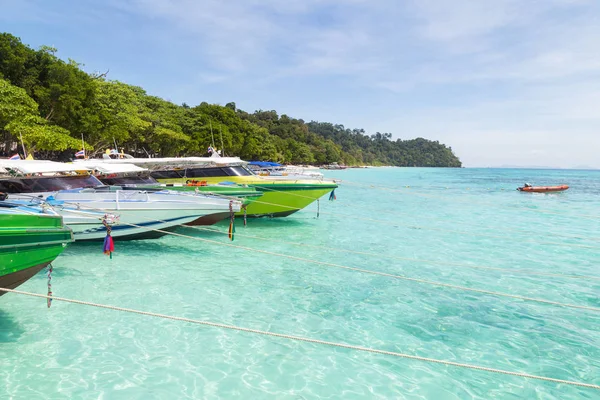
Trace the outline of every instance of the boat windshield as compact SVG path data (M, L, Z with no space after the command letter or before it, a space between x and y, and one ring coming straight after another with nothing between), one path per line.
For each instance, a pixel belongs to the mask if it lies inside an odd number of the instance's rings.
M45 177L27 178L16 178L0 179L0 192L11 193L25 193L48 192L71 189L82 188L89 188L103 185L96 177L89 175L79 175L77 176Z
M246 176L255 175L253 173L243 166L227 166L225 167L210 167L190 168L183 170L155 171L151 173L152 177L159 179L188 178L218 177L235 176Z
M102 177L100 178L103 183L107 185L118 185L116 186L123 185L148 185L153 184L155 185L159 183L153 177L149 176L125 176L121 177L116 177L106 178Z

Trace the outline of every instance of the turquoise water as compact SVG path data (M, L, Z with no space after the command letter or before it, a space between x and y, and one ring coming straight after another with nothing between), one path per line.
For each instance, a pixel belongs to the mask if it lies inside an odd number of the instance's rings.
M78 244L69 247L54 263L53 290L58 296L240 326L568 380L600 384L600 313L558 307L371 275L277 257L170 235L158 240L117 243L113 260L102 254L101 244ZM285 219L251 220L245 229L239 220L234 244L322 261L470 287L600 308L600 172L586 171L379 168L359 170L328 171L327 175L345 180L334 203L322 199L318 220L315 206ZM280 339L58 302L47 310L45 300L10 294L0 297L0 398L33 399L190 399L194 398L311 399L359 398L454 399L480 398L599 399L599 391ZM524 182L542 185L569 183L573 189L561 194L525 194L513 190ZM225 235L182 227L177 233L230 244ZM43 272L19 288L44 294L47 286ZM318 247L295 246L294 242ZM386 185L386 190L368 185ZM549 272L560 276L535 275ZM216 225L224 233L227 225Z

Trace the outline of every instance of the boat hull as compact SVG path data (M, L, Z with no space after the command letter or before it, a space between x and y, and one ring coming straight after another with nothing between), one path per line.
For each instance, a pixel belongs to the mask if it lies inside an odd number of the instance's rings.
M212 225L226 219L230 217L230 212L224 212L222 213L215 213L203 216L185 224L185 225L190 226L207 226Z
M290 185L279 184L260 184L256 186L257 190L263 191L263 195L259 200L252 203L247 207L247 215L250 217L286 217L306 207L321 197L331 192L336 187L321 187L309 185L294 184ZM243 215L242 211L239 215Z
M517 190L524 192L539 193L560 192L565 191L569 189L569 186L565 185L560 185L562 186L540 187L522 187Z
M175 210L167 210L167 212L150 212L146 210L106 210L118 216L118 221L111 225L111 235L115 241L153 239L162 237L182 225L190 223L206 215L186 213ZM66 225L72 229L75 241L103 241L107 234L107 230L97 213L90 213L74 209L59 209L58 212L63 216Z
M30 267L24 268L8 274L0 276L0 288L14 289L24 283L39 272L41 270L48 266L58 255L58 254L50 260ZM0 291L0 297L8 292Z
M201 178L211 184L215 184L225 180L239 184L243 184L262 192L262 196L246 206L246 215L249 217L284 217L292 214L304 208L326 194L339 187L336 183L319 180L301 179L296 180L255 176L228 176L226 177L211 177ZM157 179L162 183L185 183L185 179ZM243 210L235 214L237 216L244 216Z
M58 192L53 199L60 207L56 209L63 217L66 224L73 230L75 241L95 241L104 240L107 234L107 230L103 223L104 213L119 217L109 223L111 227L111 235L114 240L135 240L161 237L179 226L195 222L204 225L215 223L229 216L230 201L215 197L162 193L128 192L66 192ZM240 211L241 202L235 201L232 205L233 211Z
M59 216L43 215L0 215L0 287L14 289L36 274L59 256L69 242L73 242L73 236L71 230L63 226L62 220ZM0 292L1 296L6 292Z

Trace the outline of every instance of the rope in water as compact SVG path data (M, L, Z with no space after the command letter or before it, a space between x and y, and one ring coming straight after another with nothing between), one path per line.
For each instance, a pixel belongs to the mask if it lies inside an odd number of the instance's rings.
M532 243L547 245L567 247L575 247L591 249L597 249L598 245L575 244L547 241L541 241L533 239L522 239L509 236L494 235L476 232L470 232L425 226L418 226L407 224L402 224L394 221L392 225L406 227L410 229L416 229L436 231L462 235L486 237ZM355 214L348 214L333 212L325 212L318 210L316 214L327 214L372 222L390 225L390 221L358 216ZM261 186L256 186L271 192L284 193L287 195L314 200L314 197L306 196L299 194ZM253 199L253 203L275 206L290 209L299 209L296 207L282 205ZM577 236L560 234L552 234L553 237L560 237L572 239L583 240L600 241L592 238L582 238ZM504 227L500 230L510 232L518 232L531 235L538 235L538 233L524 230L519 230ZM212 194L219 197L230 199L236 199L235 197L223 195L217 193L209 192ZM385 211L385 215L391 215L406 216L399 213ZM297 211L307 213L315 213L305 208ZM481 227L479 225L475 225L460 223L457 225Z
M278 338L329 346L370 353L389 356L462 368L519 377L598 390L600 390L600 385L554 378L492 368L456 362L412 355L403 353L372 348L328 341L249 328L213 322L144 311L121 307L101 304L78 300L53 296L52 300L124 312L153 317L178 321L224 329L256 334ZM28 296L49 299L47 295L26 292L12 289L0 288L0 291L9 292Z
M405 227L411 229L427 230L471 236L476 236L485 237L531 243L545 245L568 247L574 247L590 249L598 249L598 246L593 246L581 244L572 244L556 242L547 242L530 239L522 239L506 236L477 233L423 226L419 226L407 224L402 224L394 221L392 225ZM332 212L327 212L319 211L319 214L327 214L331 215L351 218L356 220L360 220L390 225L390 221L376 219L358 216L354 214L348 214ZM257 186L273 192L284 193L288 195L314 200L314 197L306 196L300 194L287 192L261 186ZM257 200L253 200L254 203L274 206L297 211L298 207L289 206ZM239 198L218 193L210 192L200 193L200 194L211 195L220 198L239 201ZM301 209L297 212L305 212L314 213L305 209Z
M537 236L543 235L555 238L562 238L580 240L586 241L599 242L600 238L588 237L583 237L580 235L571 235L563 233L545 232L539 232L523 229L508 227L504 225L500 227L492 227L496 231L500 231L504 233L519 233L524 235ZM366 208L361 205L360 210L366 210L381 214L392 216L407 217L415 217L416 214L407 212L403 213L370 207ZM463 221L453 221L451 224L463 227L476 228L481 228L483 224L477 224L467 223ZM439 222L439 218L430 216L429 214L419 214L418 216L419 220L426 219L436 222ZM490 229L489 220L486 220L487 228ZM472 234L477 234L476 232Z
M397 192L406 193L417 196L444 200L448 201L448 199L443 197L420 193L416 193L413 191L407 191L406 188L402 189L392 188L380 185L363 184L351 181L343 180L344 185L347 184L364 187ZM571 215L550 211L533 209L521 208L528 211L529 211L562 216L567 217L571 217ZM478 201L477 204L495 207L504 207L512 210L512 208L496 204ZM600 216L573 214L575 216L596 219L600 219ZM263 186L255 185L255 187L272 191L279 191L274 189ZM311 197L293 193L288 193L288 194L300 197L311 198ZM335 183L342 182L337 180L336 179ZM470 205L474 203L469 200Z
M569 308L581 309L596 312L600 312L600 308L588 306L556 302L542 299L491 291L449 284L401 275L397 275L337 264L310 259L248 247L201 238L158 229L155 229L131 223L121 221L120 223L151 231L159 232L168 235L180 237L203 242L266 254L299 261L348 270L369 274L381 276L435 286L448 288L472 292L516 299L520 300L540 303Z
M590 249L598 249L598 246L579 244L574 244L555 242L540 241L533 239L524 239L507 236L495 235L462 231L424 226L419 226L399 223L395 221L383 220L359 216L355 214L348 214L326 211L326 212L319 210L318 214L323 214L351 218L355 220L360 220L388 225L400 226L412 229L426 230L471 236L476 236L515 241L554 246L567 247L574 247ZM254 200L255 203L275 206L283 208L293 209L297 209L297 207L286 206L262 201L258 200ZM268 189L272 191L308 198L307 196L291 193L278 191L275 189ZM297 212L306 213L313 213L315 212L305 209L301 209ZM235 199L235 197L221 195L222 198Z
M521 273L531 275L548 276L572 279L600 280L600 277L584 275L570 275L532 271L528 270L510 269L497 267L481 266L441 261L416 259L412 258L392 256L338 248L333 247L319 246L260 237L251 235L236 233L236 236L248 237L266 241L277 242L298 246L302 246L321 249L329 251L345 252L349 253L365 255L375 257L430 264L456 266L475 269L490 270L499 271L509 273ZM184 224L177 225L186 228L219 233L229 234L216 229L198 226L188 226ZM98 211L106 212L108 210L82 206L80 207ZM164 221L145 218L150 221L164 222ZM221 197L234 199L236 197L226 196ZM66 202L66 204L78 204L74 203Z
M333 251L364 255L375 257L406 261L429 264L453 266L476 269L498 271L508 273L520 273L535 276L547 276L570 279L596 280L600 280L600 277L585 275L571 275L533 271L529 270L513 269L485 266L471 265L467 264L443 261L427 260L413 258L393 256L339 248L313 245L301 243L279 240L271 238L266 238L258 236L236 233L236 236L240 236L273 242L277 242L297 246L307 247L320 249L328 251ZM185 228L225 234L229 234L228 232L224 232L217 229L200 226L188 226L184 224L177 224ZM104 212L108 210L82 206L83 208ZM165 221L144 218L151 221L163 222ZM256 249L251 249L254 251L261 251ZM145 227L143 229L150 229Z
M575 244L556 242L540 241L532 239L524 239L516 237L505 236L470 232L440 228L431 227L406 224L399 223L395 221L391 222L388 220L382 220L359 216L333 212L325 212L321 211L320 214L326 214L351 218L357 220L361 220L379 223L387 225L400 226L411 229L442 232L476 237L483 237L516 241L523 243L528 243L554 246L567 247L574 248L572 247L591 249L599 249L598 245L592 246L594 245ZM308 212L304 210L299 210L299 212Z
M515 269L475 265L444 261L428 260L405 257L392 256L378 253L373 253L334 247L322 246L281 240L242 233L238 233L236 236L292 245L293 246L306 247L324 250L363 255L374 257L414 262L419 263L440 265L449 266L455 266L467 268L488 270L497 271L508 273L518 273L530 275L547 276L570 279L596 280L600 280L600 277L585 275L571 275L555 273L532 271L533 270ZM194 226L180 225L186 228L190 228L205 231L223 234L228 234L216 228L201 226Z
M416 227L412 225L402 224L394 222L394 225L407 227L412 229L417 228L427 230L439 231L464 235L478 236L516 240L522 240L504 236L468 232L430 227ZM549 245L597 249L597 246L592 246L581 244L569 244L557 242L547 242L525 239L528 242ZM390 222L386 221L346 214L327 212L320 212L320 214L327 214L341 216L351 217L355 219L360 219L369 221L389 224ZM276 189L258 185L254 185L252 186L273 192L284 193L288 195L314 200L314 197L306 196L296 193L284 192ZM582 240L582 238L574 236L556 234L558 235L551 235L557 237L558 236ZM370 185L367 185L344 181L345 185L347 183L365 187ZM404 191L392 189L388 189L384 187L378 187L384 190L391 190L405 193ZM263 204L276 205L269 203L255 200L255 202ZM532 234L534 232L526 231L521 231L519 232ZM440 198L436 196L422 195L426 197ZM304 212L309 211L304 209L299 211ZM502 230L510 231L512 229L504 229ZM409 193L417 195L416 193L409 192ZM531 210L534 211L543 211L541 210ZM386 214L390 214L387 210ZM565 214L557 214L561 216ZM512 231L519 231L513 229Z

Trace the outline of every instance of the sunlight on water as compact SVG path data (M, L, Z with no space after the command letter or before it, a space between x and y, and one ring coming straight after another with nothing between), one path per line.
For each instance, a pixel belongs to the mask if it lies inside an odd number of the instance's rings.
M118 242L112 261L102 254L102 244L73 244L54 262L53 289L57 296L363 346L574 381L600 384L600 313L509 299L382 277L170 236L154 241ZM234 244L326 262L464 286L600 308L600 207L600 172L582 171L463 169L458 170L389 168L327 172L346 181L337 191L337 202L322 198L318 220L315 205L286 219L250 220L245 229L239 220ZM47 399L72 398L90 399L277 398L371 398L444 399L535 398L552 399L599 398L596 391L585 389L231 331L58 302L47 310L45 300L10 294L0 297L0 398ZM542 185L569 183L571 190L560 194L539 195L515 192L524 181ZM228 243L226 235L183 227L178 233ZM19 289L44 294L46 277L42 272ZM572 277L535 275L547 272ZM227 225L216 225L221 232L227 232Z

